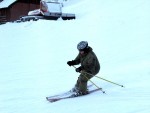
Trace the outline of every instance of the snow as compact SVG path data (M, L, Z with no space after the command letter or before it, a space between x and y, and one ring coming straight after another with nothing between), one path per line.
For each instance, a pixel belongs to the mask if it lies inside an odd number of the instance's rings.
M77 17L76 20L72 20L64 21L60 19L56 21L43 20L20 23L8 23L0 26L0 98L0 113L77 113L150 113L150 82L149 84L150 76L150 50L149 52L150 44L150 14L149 16L150 8L150 0L99 0L70 0L64 3L64 12L68 12L75 13ZM69 60L73 60L78 53L76 46L81 40L86 40L93 49L100 61L101 65L101 71L97 76L101 77L125 86L125 88L115 85L97 78L90 79L97 85L105 90L107 94L103 94L101 91L85 96L77 98L64 100L54 103L50 103L46 101L45 97L64 92L70 90L74 85L78 77L79 73L76 73L73 67L70 67L65 63Z
M6 8L7 7L16 1L17 0L3 0L0 4L0 8Z

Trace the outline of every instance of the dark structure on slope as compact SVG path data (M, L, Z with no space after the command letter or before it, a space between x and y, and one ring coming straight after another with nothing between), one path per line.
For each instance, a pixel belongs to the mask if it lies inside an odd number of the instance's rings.
M6 22L13 21L19 19L20 15L21 16L27 15L30 10L38 9L40 6L40 0L16 0L18 1L13 0L15 1L7 7L1 7L0 10L0 22L1 24ZM5 2L5 0L1 0L0 3L1 4L3 2Z

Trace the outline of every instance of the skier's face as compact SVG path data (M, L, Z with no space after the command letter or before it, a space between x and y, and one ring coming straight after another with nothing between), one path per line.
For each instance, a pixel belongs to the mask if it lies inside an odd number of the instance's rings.
M84 51L79 51L81 55L84 55Z

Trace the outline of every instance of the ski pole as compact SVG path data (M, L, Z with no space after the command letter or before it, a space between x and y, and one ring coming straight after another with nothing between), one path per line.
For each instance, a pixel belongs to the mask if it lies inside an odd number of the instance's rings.
M91 80L87 77L85 77L87 76L82 73L86 73L83 71L81 71L81 72L86 79L92 83L94 85L100 90L104 93L106 94L105 91L101 90L103 89L98 86ZM73 65L73 66L75 69L77 68ZM88 74L87 72L86 74Z
M124 86L119 84L105 79L98 76L94 76L97 77L98 78L106 81L119 86L124 87ZM87 72L83 72L93 76L95 75L89 73ZM74 66L73 66L73 67L77 68Z
M124 87L124 86L119 84L106 79L102 78L98 76L94 76L100 79L104 80L108 82L119 86ZM86 73L92 75L92 74L85 72Z
M98 78L106 81L119 86L124 87L124 86L119 84L105 79L98 76L94 76Z

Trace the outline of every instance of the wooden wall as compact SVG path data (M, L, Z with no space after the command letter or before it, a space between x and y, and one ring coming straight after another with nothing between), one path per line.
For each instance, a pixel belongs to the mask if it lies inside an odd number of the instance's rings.
M21 16L27 15L29 11L36 9L39 9L40 5L40 0L19 0L15 2L8 7L6 8L1 8L0 11L0 16L5 16L7 21L14 21L18 19L19 19L20 15Z
M17 19L21 16L28 15L28 12L32 10L40 8L39 7L39 5L33 4L21 3L19 2L17 3L11 7L9 9L9 13L8 11L9 14L7 15L10 15L9 19L10 17L10 21L16 20Z

